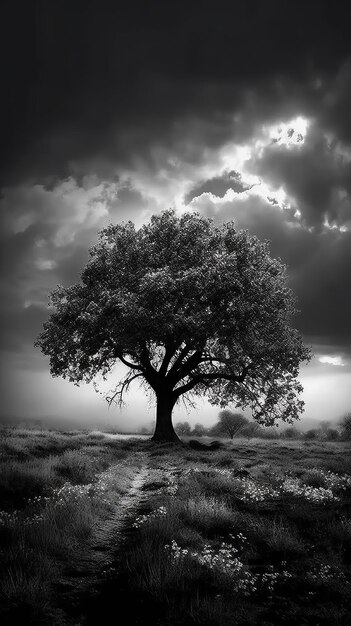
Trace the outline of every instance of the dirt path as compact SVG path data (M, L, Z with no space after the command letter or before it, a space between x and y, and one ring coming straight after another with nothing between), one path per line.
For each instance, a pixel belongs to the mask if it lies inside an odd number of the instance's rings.
M125 495L121 497L112 516L100 527L96 529L93 535L91 543L91 548L98 553L103 553L103 560L106 565L107 551L114 551L122 538L126 517L130 517L135 509L139 506L142 495L142 488L149 474L148 466L146 462L135 475L128 491Z
M63 623L72 626L92 626L101 622L104 626L115 624L115 619L109 617L109 610L117 611L116 602L127 607L129 591L119 572L124 553L123 546L133 530L133 523L138 514L148 511L150 498L164 489L168 494L173 494L181 468L166 462L157 462L143 452L138 459L138 466L127 491L124 495L116 497L116 503L112 515L95 529L87 542L86 550L65 573L57 584L58 605L65 615ZM121 463L107 469L109 480L113 481L115 472L121 472ZM130 472L133 463L132 458L125 466ZM138 620L130 623L139 624Z
M101 581L114 575L116 555L123 541L125 528L129 525L145 494L143 494L142 488L149 475L148 459L145 455L141 468L137 469L127 492L122 496L118 497L113 513L99 525L95 527L87 542L85 551L77 556L75 563L65 570L56 586L58 604L68 618L64 623L77 625L85 623L85 619L82 613L84 606L84 598L88 593L90 597L97 593ZM109 469L109 479L113 481L114 473L121 472L121 464L119 463Z
M110 574L101 580L97 588L95 597L88 597L84 608L84 617L78 626L95 626L99 624L106 626L115 626L119 624L123 626L144 626L149 623L154 623L154 618L158 611L157 603L147 594L139 593L136 598L134 591L130 589L128 577L125 576L125 567L126 547L128 553L128 544L135 541L135 529L133 525L136 515L148 514L155 507L154 497L162 493L172 495L176 492L179 475L183 472L179 464L175 465L161 459L150 458L145 473L140 474L140 483L137 479L137 492L130 508L130 500L126 499L126 522L122 530L117 553L115 551L115 562Z

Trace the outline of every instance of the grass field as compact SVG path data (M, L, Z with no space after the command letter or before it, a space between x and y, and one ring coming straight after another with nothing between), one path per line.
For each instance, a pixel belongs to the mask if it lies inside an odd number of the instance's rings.
M206 446L211 442L202 437L200 445L156 444L148 440L110 438L102 433L44 431L5 429L2 433L0 448L0 547L1 551L0 580L1 624L141 624L150 621L156 626L201 624L211 626L245 624L350 625L351 605L351 471L350 444L343 442L241 439L221 441L218 450ZM124 610L128 616L128 622L117 620ZM112 610L116 621L108 621Z

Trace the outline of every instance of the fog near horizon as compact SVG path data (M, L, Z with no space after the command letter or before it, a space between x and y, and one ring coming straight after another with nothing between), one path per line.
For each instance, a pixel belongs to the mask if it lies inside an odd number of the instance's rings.
M24 368L17 375L17 383L21 393L13 392L7 412L2 411L3 417L27 420L41 420L44 425L61 424L65 427L100 428L110 428L126 432L133 432L145 427L152 427L155 420L155 406L154 399L146 394L135 384L125 396L125 405L121 408L113 404L109 407L104 397L96 393L91 384L77 387L60 378L52 378L48 371L36 370L29 372ZM304 412L295 424L297 428L306 429L318 424L322 421L329 421L336 424L349 409L351 397L348 383L350 376L350 370L334 373L335 366L321 363L315 357L311 364L302 368L300 378L304 388L302 396L306 403ZM186 410L182 402L173 409L173 423L188 421L193 427L198 421L207 427L217 422L220 407L210 405L206 399L199 397L196 408ZM2 391L12 383L10 379L6 380L6 371L1 383ZM111 381L105 384L105 391L111 387ZM123 368L117 368L116 375L123 372ZM26 412L23 411L23 401L25 397ZM229 405L235 412L242 410ZM245 415L250 418L250 411L244 411Z

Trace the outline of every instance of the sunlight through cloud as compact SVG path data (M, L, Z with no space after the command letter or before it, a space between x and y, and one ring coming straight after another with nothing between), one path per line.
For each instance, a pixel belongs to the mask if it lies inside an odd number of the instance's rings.
M293 147L301 145L304 143L310 123L307 119L299 116L287 122L276 124L268 128L268 135L270 138L272 143L276 143L280 145L284 145L288 147Z
M337 356L333 357L325 355L322 355L318 357L319 362L326 364L327 364L334 366L338 366L343 367L346 365L345 364L340 356Z

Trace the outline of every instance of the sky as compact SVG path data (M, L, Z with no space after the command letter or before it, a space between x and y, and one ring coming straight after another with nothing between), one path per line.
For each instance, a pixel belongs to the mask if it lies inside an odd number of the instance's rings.
M58 284L69 285L77 282L99 230L108 224L131 220L141 227L151 215L172 207L179 213L195 210L219 223L230 220L270 243L271 254L288 265L289 283L297 295L300 313L294 322L315 356L300 372L306 406L302 419L336 420L351 409L351 44L346 4L340 1L247 0L241 1L133 2L30 0L24 4L14 0L2 4L2 69L0 186L1 294L1 416L78 418L89 423L111 422L126 429L151 423L155 408L135 386L123 411L109 409L90 387L77 388L65 381L51 378L48 361L33 344L47 316L48 293ZM177 408L175 418L208 424L215 422L219 410L200 400L198 410L188 414Z

